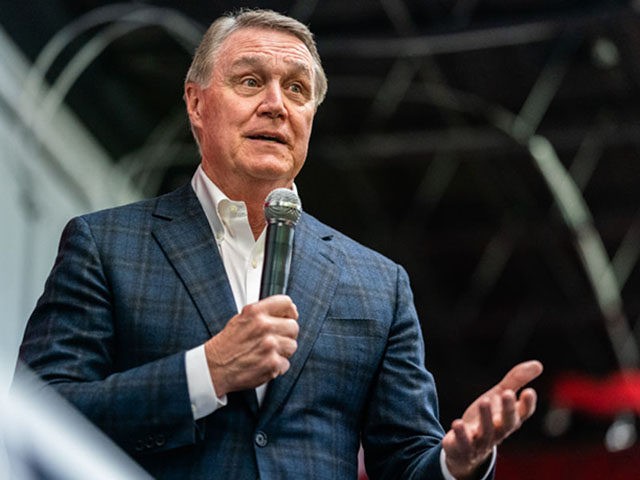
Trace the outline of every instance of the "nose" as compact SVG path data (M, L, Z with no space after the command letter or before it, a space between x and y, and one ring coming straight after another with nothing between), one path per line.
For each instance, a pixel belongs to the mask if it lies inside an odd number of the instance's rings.
M283 93L278 82L270 82L264 88L262 100L258 108L258 112L260 115L264 115L274 119L286 116L286 109L284 103Z

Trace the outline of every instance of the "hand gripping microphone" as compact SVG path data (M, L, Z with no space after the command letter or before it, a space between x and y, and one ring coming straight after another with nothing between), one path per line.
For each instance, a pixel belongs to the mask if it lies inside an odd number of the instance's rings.
M265 242L264 259L260 290L260 299L273 295L286 293L293 246L294 229L301 215L301 203L297 194L291 190L284 188L279 188L272 191L265 200L264 209L267 222L267 229Z

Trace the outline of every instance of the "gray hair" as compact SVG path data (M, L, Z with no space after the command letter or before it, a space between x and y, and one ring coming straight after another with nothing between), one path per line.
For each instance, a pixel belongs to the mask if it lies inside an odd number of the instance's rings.
M243 9L236 12L231 12L226 14L214 21L205 33L201 42L196 50L190 67L186 76L185 82L193 82L206 87L209 83L216 55L222 44L233 32L243 28L255 27L274 30L292 34L302 41L310 52L314 62L314 99L316 108L323 102L327 89L327 80L315 42L313 34L307 26L292 18L270 10L262 9Z

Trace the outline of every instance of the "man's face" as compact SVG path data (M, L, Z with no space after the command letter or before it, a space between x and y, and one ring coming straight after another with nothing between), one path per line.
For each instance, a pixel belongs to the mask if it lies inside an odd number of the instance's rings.
M227 185L242 183L249 188L258 182L275 187L289 187L305 162L315 112L313 59L303 42L291 34L260 28L245 28L232 33L224 42L218 51L213 66L210 84L206 87L187 85L186 98L191 121L198 134L205 172L224 190Z

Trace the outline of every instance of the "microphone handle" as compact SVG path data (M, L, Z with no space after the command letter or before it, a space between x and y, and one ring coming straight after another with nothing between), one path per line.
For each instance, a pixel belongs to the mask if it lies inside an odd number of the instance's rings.
M268 224L266 234L263 267L260 290L260 299L273 295L286 293L288 282L293 245L294 229L294 225L280 221L276 221Z

